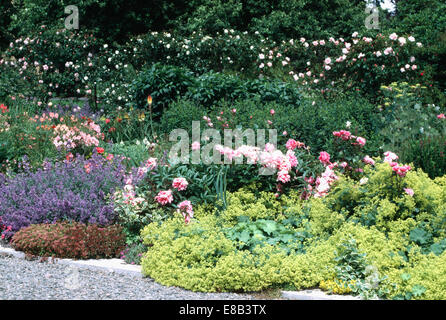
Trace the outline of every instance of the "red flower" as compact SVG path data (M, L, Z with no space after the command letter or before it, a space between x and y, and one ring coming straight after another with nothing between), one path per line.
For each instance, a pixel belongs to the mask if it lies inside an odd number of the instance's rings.
M96 150L98 154L100 154L104 153L105 150L103 149L105 148L97 147Z
M0 108L3 114L4 113L8 111L8 107L6 105L2 104L1 103Z
M110 123L110 119L106 118L108 119L105 120L106 124Z

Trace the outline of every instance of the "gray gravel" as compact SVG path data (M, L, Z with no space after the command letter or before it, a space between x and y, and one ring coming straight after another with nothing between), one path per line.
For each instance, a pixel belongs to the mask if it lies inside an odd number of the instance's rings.
M82 300L206 300L231 300L254 299L252 296L244 294L224 293L197 293L174 287L166 287L156 283L151 279L100 271L93 271L49 262L29 261L12 257L0 256L0 300Z

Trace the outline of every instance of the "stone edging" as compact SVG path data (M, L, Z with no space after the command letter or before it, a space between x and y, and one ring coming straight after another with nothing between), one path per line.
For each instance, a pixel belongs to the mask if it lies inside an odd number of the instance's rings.
M48 261L50 263L58 263L64 265L75 267L82 269L99 270L99 271L112 272L124 274L137 277L142 278L141 266L128 264L121 259L113 258L115 259L92 259L84 260L62 259L55 259L49 258ZM23 252L17 251L11 248L4 247L0 245L0 256L10 256L21 259L25 259L25 255Z

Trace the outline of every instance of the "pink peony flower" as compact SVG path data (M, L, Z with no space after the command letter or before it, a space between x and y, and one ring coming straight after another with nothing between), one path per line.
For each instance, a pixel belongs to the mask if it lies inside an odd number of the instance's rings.
M356 140L357 144L361 145L359 146L364 146L366 142L366 139L362 137L357 137Z
M166 190L168 191L160 191L156 197L155 198L155 199L159 204L164 205L165 205L172 202L173 200L172 191L170 190Z
M289 150L293 150L298 146L298 142L297 141L293 139L289 139L286 144L286 148Z
M187 189L188 183L186 179L181 177L178 177L173 180L172 186L173 188L179 190L177 191L182 191Z
M393 166L392 169L395 173L401 177L404 177L409 170L411 170L411 167L408 165L401 166L399 165L395 165L397 166Z
M145 166L149 169L151 170L152 169L156 167L157 165L157 159L155 158L149 158L146 162Z
M291 150L288 150L286 155L287 155L289 161L291 165L291 167L296 167L298 165L298 161L296 155L295 157L295 153Z
M190 201L186 200L178 204L178 208L177 212L180 212L183 216L185 218L185 222L186 224L190 222L191 218L193 218L194 213L193 208Z
M318 159L319 159L322 164L326 165L330 164L330 154L326 153L328 152L322 151L324 152L320 152L320 155Z
M289 171L283 170L279 171L278 174L277 181L279 181L283 183L286 183L290 181L290 176L288 172Z
M363 158L363 162L370 165L375 165L375 161L367 155Z
M267 152L271 152L275 150L275 146L271 143L267 143L265 146L265 151Z
M445 113L444 115L443 113L436 116L438 117L436 118L441 119L446 119Z
M398 159L398 156L392 152L390 151L386 151L384 154L385 157L384 162L388 162L389 163L393 162L393 161Z
M413 197L414 193L413 189L409 188L404 188L404 190L409 196Z

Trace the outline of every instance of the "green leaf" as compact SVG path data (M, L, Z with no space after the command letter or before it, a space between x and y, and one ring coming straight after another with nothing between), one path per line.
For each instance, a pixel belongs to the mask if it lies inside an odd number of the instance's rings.
M250 240L251 236L250 238L250 233L248 231L244 230L240 235L239 237L240 241L245 242L243 243L247 243Z
M432 237L431 234L420 228L415 228L417 229L412 230L409 235L410 240L422 246L428 243Z

